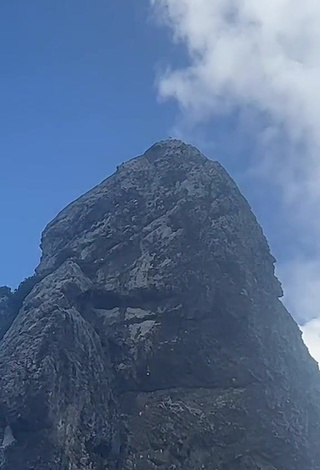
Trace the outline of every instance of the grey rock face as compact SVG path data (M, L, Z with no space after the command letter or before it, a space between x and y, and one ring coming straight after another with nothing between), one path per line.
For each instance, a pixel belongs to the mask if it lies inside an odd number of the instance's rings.
M299 329L279 300L282 294L281 287L274 275L274 261L265 238L247 202L219 163L208 160L195 148L175 140L157 143L143 155L120 166L116 173L62 211L43 233L41 262L36 271L40 279L25 300L17 317L0 343L0 470L201 470L320 470L320 385L318 368L304 347Z
M2 339L10 327L14 320L16 313L11 302L11 295L12 295L10 290L4 287L0 288L0 340ZM1 289L4 291L1 293Z

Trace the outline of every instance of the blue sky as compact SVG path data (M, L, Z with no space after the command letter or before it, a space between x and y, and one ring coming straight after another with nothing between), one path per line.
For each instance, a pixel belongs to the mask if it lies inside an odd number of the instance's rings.
M1 63L0 86L0 146L1 174L0 197L2 228L0 237L0 283L14 286L33 272L39 257L38 245L40 233L48 221L69 202L113 172L117 164L140 153L156 140L166 137L174 119L174 104L157 105L154 81L157 66L171 54L171 47L164 33L148 21L148 3L129 0L108 1L104 0L87 1L37 0L11 0L0 5L0 37Z
M286 108L278 89L269 88L274 79L256 84L258 94L254 94L255 86L251 86L252 68L244 61L232 76L228 77L222 60L209 81L203 82L197 65L212 66L207 55L217 53L211 50L215 18L220 14L216 10L211 18L213 5L209 0L191 18L185 18L186 10L178 10L190 3L194 9L193 0L157 0L169 7L166 13L171 22L171 29L160 26L151 12L149 0L80 0L67 2L60 0L10 0L0 5L0 40L1 62L0 85L0 197L2 229L0 236L0 283L15 287L22 280L33 273L39 258L39 239L44 226L68 203L112 173L118 164L141 153L156 141L177 133L198 146L208 157L220 160L235 179L251 204L281 265L285 266L297 253L308 263L315 253L314 243L309 244L308 229L298 235L293 230L296 220L286 215L283 194L288 198L289 180L281 180L276 186L269 176L288 172L290 165L277 165L292 147L286 140L292 129L298 133L293 117L285 114ZM309 306L308 317L313 317L319 306L318 299ZM266 131L277 129L277 139L266 140ZM167 75L162 72L169 66L174 70L182 71L181 75ZM313 270L309 285L320 280L320 272ZM283 274L289 290L296 291L289 275ZM303 124L303 105L307 98L302 96L298 107ZM260 164L270 152L273 156L266 167ZM230 67L233 51L226 49L226 56ZM229 87L233 78L237 86L243 82L243 89ZM177 43L172 41L172 32L181 40ZM267 178L261 178L261 172L269 173ZM264 68L261 77L269 76ZM220 104L218 110L215 102L217 96ZM287 125L286 133L278 130ZM199 25L191 22L202 18ZM264 0L260 5L265 7L269 4ZM191 75L186 65L193 67ZM311 231L315 240L317 231ZM293 273L290 267L284 273Z
M175 121L176 108L174 103L158 103L155 83L156 71L170 60L183 61L182 51L171 46L166 30L157 27L150 17L150 10L147 2L96 0L92 2L81 0L67 2L60 0L42 1L11 0L0 5L0 37L1 63L0 86L0 149L1 169L0 202L2 225L0 244L0 284L15 286L24 278L32 273L39 259L39 237L43 228L65 205L113 172L119 163L142 152L155 141L167 137Z
M0 86L1 105L0 110L0 149L1 169L0 202L2 225L0 244L0 284L15 286L25 277L32 274L39 257L39 236L45 225L68 203L112 173L119 163L141 153L155 141L169 136L177 119L177 105L173 102L159 102L155 82L159 70L172 61L176 64L185 63L183 48L172 45L167 29L158 27L151 14L148 2L127 0L108 1L104 0L68 2L60 0L42 1L11 0L0 4L0 37L1 63ZM250 151L251 140L250 133L244 137L232 117L216 119L204 132L210 132L210 142L214 142L214 148L208 149L207 154L222 161L231 173L238 174L242 163L239 155ZM255 206L264 205L257 194Z

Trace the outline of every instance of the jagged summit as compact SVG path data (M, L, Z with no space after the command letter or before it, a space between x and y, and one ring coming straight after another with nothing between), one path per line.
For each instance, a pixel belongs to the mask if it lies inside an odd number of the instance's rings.
M132 165L140 165L148 163L155 166L155 168L161 170L161 168L178 166L179 168L184 166L189 167L193 164L202 164L208 160L197 148L178 139L169 138L155 143L141 155L130 160L124 163L118 167L118 171L128 167L131 168ZM219 166L219 162L213 162L218 166Z
M151 148L156 147L165 147L173 149L178 148L192 147L194 149L198 152L199 152L199 150L190 144L187 143L180 139L171 137L155 142L151 147Z
M160 141L156 143L149 149L145 152L144 156L152 160L157 158L164 159L169 158L173 160L178 160L183 159L187 161L190 159L191 161L195 162L198 160L202 162L206 161L207 159L197 148L180 140L176 139L165 139L167 140Z
M299 329L280 301L281 287L274 274L274 260L262 231L249 205L221 165L208 159L193 147L180 141L170 139L154 145L142 155L121 165L114 174L64 209L44 230L42 238L42 255L33 287L13 322L12 312L0 345L0 470L320 470L320 390L319 371L303 343Z
M151 164L157 165L157 168L162 167L163 164L166 165L166 160L171 160L167 164L174 166L177 165L189 165L192 163L197 164L203 163L208 160L197 148L190 144L184 142L178 139L170 138L157 142L144 152L144 154L134 158L122 164L119 168L120 169L129 165L136 164L140 164L145 160ZM219 162L213 162L218 166L219 166Z
M184 147L190 145L180 139L171 137L169 137L167 138L154 143L151 148L153 147L160 146L170 146L171 148L180 147Z
M179 139L173 138L169 138L162 140L155 143L144 153L146 153L153 149L159 148L165 151L171 151L171 156L174 156L174 152L178 150L182 151L186 151L188 149L192 151L194 153L201 155L201 152L195 147L194 146Z
M281 295L279 283L274 276L273 264L274 260L270 254L268 244L248 204L239 191L235 184L219 163L209 160L196 148L177 140L173 140L173 147L170 140L155 144L142 155L131 160L121 166L116 173L63 210L46 228L42 237L43 254L40 265L37 269L38 274L50 271L62 259L69 253L76 253L85 264L104 260L108 266L105 250L109 254L109 246L114 244L112 253L122 253L136 243L138 259L133 260L136 266L140 263L143 267L139 274L138 288L155 283L154 277L149 274L151 259L146 249L141 249L141 237L144 237L157 226L158 249L167 252L172 250L172 259L163 267L153 261L153 270L161 270L161 279L167 270L169 279L172 275L173 266L178 260L174 240L179 235L186 237L193 227L193 233L188 245L197 257L199 248L198 244L203 242L197 227L204 225L205 229L202 236L213 237L205 241L211 248L216 244L221 251L221 236L225 244L234 237L245 240L242 251L234 254L235 258L242 256L244 267L251 259L259 278L262 269L271 268L265 280L266 289L272 286ZM211 216L216 219L213 226L205 227ZM231 255L237 244L233 242L227 248ZM113 279L113 289L119 284L119 279L111 275ZM178 218L177 225L182 227L179 232L172 222ZM126 283L120 282L121 290L126 289ZM266 264L264 259L269 259L270 263ZM101 249L97 250L96 242ZM183 229L184 223L189 225Z

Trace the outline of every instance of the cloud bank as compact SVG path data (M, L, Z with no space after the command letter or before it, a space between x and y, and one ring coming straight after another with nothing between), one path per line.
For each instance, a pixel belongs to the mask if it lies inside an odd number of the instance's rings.
M169 68L159 79L158 86L160 97L176 99L183 115L191 117L195 124L207 121L218 114L231 113L234 109L251 108L267 116L270 125L263 138L264 154L258 164L256 170L271 180L281 190L281 202L285 208L288 221L297 230L293 235L299 240L300 248L296 259L279 269L287 291L286 300L292 311L306 323L303 327L304 337L312 353L320 359L319 333L320 321L312 319L320 313L320 219L317 215L320 201L320 89L320 9L318 0L205 0L150 0L158 16L170 29L173 41L184 45L190 62L183 68ZM281 132L286 135L288 144L284 153L268 152L268 142Z

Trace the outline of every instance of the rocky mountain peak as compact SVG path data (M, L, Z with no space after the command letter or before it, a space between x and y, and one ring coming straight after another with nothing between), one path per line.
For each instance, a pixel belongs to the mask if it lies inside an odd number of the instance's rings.
M270 254L267 242L248 204L221 165L206 158L197 149L178 140L168 140L154 145L144 154L120 166L116 173L63 210L44 232L42 240L43 255L37 273L48 272L69 254L78 258L85 264L96 263L98 277L114 289L118 283L122 290L132 289L136 278L136 288L147 288L149 283L154 284L157 278L170 283L174 269L180 265L181 255L187 246L190 251L185 256L198 256L208 250L217 271L219 256L224 257L222 250L228 252L228 257L243 258L243 282L245 277L261 276L263 268L269 272L264 280L266 287L273 288L281 295L279 284L274 276L273 267L274 260ZM118 261L123 260L130 286L109 270L109 255ZM124 252L136 252L131 267L125 259ZM244 274L245 268L250 262L253 272ZM140 274L138 280L133 273L129 274L131 268ZM160 262L166 252L166 259ZM180 241L176 247L174 240ZM247 279L251 283L256 281Z
M168 139L154 145L142 155L121 165L114 174L61 211L43 232L41 262L14 319L10 321L0 345L0 470L155 470L302 470L319 470L320 404L319 371L303 343L299 329L280 301L282 289L274 273L274 260L262 231L249 205L233 181L220 164L205 157L199 150L178 140Z

